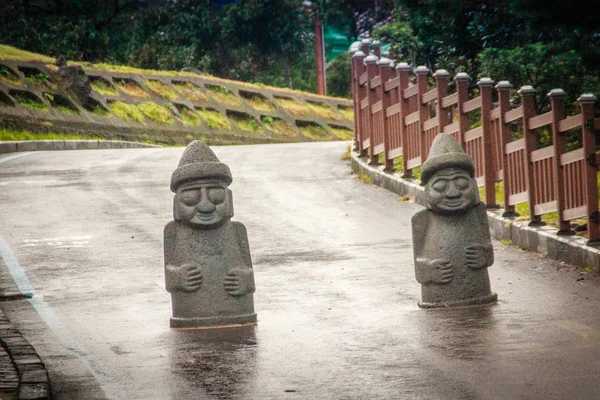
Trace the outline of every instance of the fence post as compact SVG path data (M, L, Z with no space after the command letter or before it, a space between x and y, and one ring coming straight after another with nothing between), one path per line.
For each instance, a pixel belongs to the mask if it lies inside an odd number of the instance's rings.
M398 99L400 106L400 123L401 135L402 157L402 178L412 178L414 177L411 171L407 169L407 162L408 160L406 154L407 149L406 142L405 118L408 113L408 103L404 97L404 90L408 88L409 80L409 75L412 68L406 63L402 62L397 65L396 69L399 78L398 95Z
M584 172L585 176L586 200L588 218L587 229L589 239L586 245L593 246L600 246L600 222L598 206L598 189L597 176L598 168L597 164L595 131L594 129L595 105L596 97L591 94L583 94L578 99L581 108L582 120L582 141L584 153L586 157L586 163Z
M565 106L565 101L566 93L561 89L553 89L548 94L551 103L552 123L552 136L554 153L553 166L556 178L554 194L557 202L558 220L558 235L571 235L575 233L570 228L570 222L563 219L563 212L565 209L565 193L564 170L561 164L560 159L561 155L566 153L566 139L564 135L560 134L558 125L560 120L564 119L566 115Z
M494 82L491 78L483 77L477 83L480 88L481 104L481 119L483 135L484 163L485 204L487 208L499 208L495 198L496 174L494 167L495 151L491 128L490 114L492 110L492 90Z
M525 147L525 176L526 174L530 219L529 226L541 226L546 224L541 221L541 216L536 216L534 212L536 201L534 178L534 172L531 163L531 153L535 150L536 140L535 133L529 129L529 120L536 115L535 108L535 96L536 90L531 86L524 86L519 89L518 93L521 97L521 101L523 109L522 124Z
M505 113L511 110L510 97L510 91L513 86L509 81L501 81L495 86L498 92L498 101L500 109L500 119L499 124L501 145L502 157L501 156L502 163L504 190L504 212L502 216L505 218L514 218L519 215L515 212L514 206L509 205L510 182L507 178L506 180L507 172L508 157L506 151L506 144L512 141L512 133L510 127L510 125L504 122L504 117Z
M428 86L427 78L428 80L429 69L424 66L418 66L415 71L417 78L418 93L417 98L417 105L419 112L419 144L421 163L425 162L425 156L430 150L424 147L426 142L424 137L425 131L423 128L423 124L428 118L429 113L427 104L423 104L423 95L427 92Z
M378 163L377 157L374 153L374 121L373 114L371 109L375 102L375 91L371 87L371 83L372 79L379 75L379 68L377 64L378 58L375 54L366 57L364 60L367 70L367 81L366 85L368 93L368 113L367 111L368 119L368 132L366 136L369 138L369 165L377 165Z
M355 131L355 149L361 157L364 152L362 144L362 138L364 134L362 127L364 123L361 118L361 109L362 91L359 84L359 78L365 72L364 61L365 56L364 52L359 50L352 57L352 65L354 89L354 109Z
M383 151L384 158L385 172L393 172L394 170L393 160L388 159L390 144L389 134L390 130L389 124L389 120L387 116L387 110L391 105L390 93L385 91L385 83L391 79L393 69L393 62L386 58L380 58L379 63L381 81L380 85L383 119L383 133L384 153Z
M454 79L456 83L456 87L458 95L458 118L459 122L458 141L465 150L465 143L464 134L468 131L470 126L468 116L463 111L463 104L468 101L468 85L470 77L465 73L460 72L456 75Z
M373 54L379 58L381 58L381 45L380 41L376 40L372 42L373 50Z
M371 40L369 39L363 39L359 48L365 55L366 56L368 56L370 53Z
M444 127L448 125L449 123L448 113L443 109L442 104L442 99L447 96L448 88L448 82L449 72L443 69L439 69L432 75L436 82L436 89L437 99L436 112L438 121L439 131L440 133L443 132Z

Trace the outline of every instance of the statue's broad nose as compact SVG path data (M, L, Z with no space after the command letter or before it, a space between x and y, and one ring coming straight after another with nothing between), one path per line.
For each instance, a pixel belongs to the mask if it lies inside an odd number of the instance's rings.
M205 188L201 188L201 199L197 206L197 210L202 213L209 213L213 212L216 208L216 207L208 198L207 190Z
M449 198L457 198L461 197L462 193L456 186L454 183L455 182L450 181L448 184L449 185L447 190L446 193L446 197Z

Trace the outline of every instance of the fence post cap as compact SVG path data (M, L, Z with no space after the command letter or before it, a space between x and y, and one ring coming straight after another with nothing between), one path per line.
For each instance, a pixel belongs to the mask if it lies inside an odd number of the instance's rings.
M401 62L396 65L396 70L401 71L410 71L411 69L410 65L404 62Z
M532 86L528 85L524 86L522 86L518 91L517 93L522 96L530 95L534 95L536 92L536 91Z
M360 50L356 51L353 55L352 58L360 58L365 57L365 53Z
M483 77L476 83L481 87L493 87L494 82L491 78L487 77Z
M598 98L594 95L590 93L585 93L587 94L582 94L577 100L578 102L583 104L588 103L594 103L597 99Z
M349 47L349 48L348 52L352 54L357 52L358 51L359 51L361 43L360 41L354 41Z
M377 63L380 66L384 67L388 67L392 66L393 62L393 61L387 58L383 57L381 57Z
M468 74L464 72L461 72L457 74L456 75L454 79L454 80L458 82L459 81L468 81L470 78Z
M418 66L415 71L416 74L427 74L429 73L429 69L425 66Z
M509 90L514 86L508 81L504 80L505 81L499 81L498 84L496 84L495 88L500 91L504 91Z
M362 39L361 43L364 44L370 44L372 43L371 39L367 38L363 39Z
M568 94L562 89L558 88L556 89L552 89L547 95L547 97L551 98L560 97L564 97Z
M447 79L450 75L450 74L447 70L443 69L438 69L432 76L435 78Z
M369 64L374 64L378 61L378 57L375 55L371 54L364 59L364 63L368 65Z

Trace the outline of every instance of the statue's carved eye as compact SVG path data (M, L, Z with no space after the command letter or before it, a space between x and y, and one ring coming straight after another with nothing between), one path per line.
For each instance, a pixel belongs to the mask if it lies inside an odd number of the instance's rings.
M225 189L221 188L209 188L208 191L208 196L210 200L213 204L220 204L224 201L226 196Z
M467 178L463 177L458 177L454 179L453 180L453 181L457 188L461 190L465 190L465 189L469 188L470 184L469 180Z
M433 189L438 192L442 193L446 191L448 184L448 182L447 181L443 179L439 179L432 184Z
M192 190L185 190L180 193L179 198L182 203L188 206L193 206L199 203L201 194L200 190L194 189Z

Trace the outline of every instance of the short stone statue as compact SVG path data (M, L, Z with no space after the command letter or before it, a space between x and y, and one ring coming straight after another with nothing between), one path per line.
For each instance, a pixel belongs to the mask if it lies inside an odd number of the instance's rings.
M169 222L164 228L164 245L166 290L171 293L173 316L169 325L174 328L197 328L257 323L253 300L255 288L251 258L246 230L242 223L229 220L233 215L232 193L227 187L233 181L229 167L221 162L207 145L200 141L194 141L187 146L181 158L178 168L173 172L170 186L174 194L174 221Z
M487 268L493 264L494 258L485 206L480 200L477 185L474 179L474 163L453 137L447 134L438 134L434 140L428 158L421 167L421 180L425 187L427 207L413 215L412 224L416 280L422 285L422 300L418 306L426 308L457 307L489 303L497 301L497 295L491 292Z

